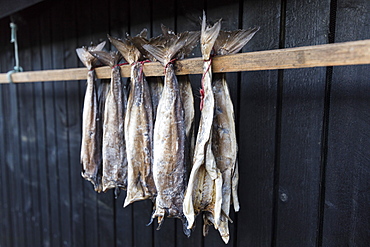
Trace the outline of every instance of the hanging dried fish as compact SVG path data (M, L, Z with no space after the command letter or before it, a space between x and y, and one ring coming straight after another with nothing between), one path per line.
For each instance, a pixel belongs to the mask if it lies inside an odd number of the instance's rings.
M152 102L153 112L153 119L155 122L158 105L162 94L163 88L163 77L161 76L158 76L154 77L147 77L146 79L149 85ZM140 52L143 56L144 59L147 59L151 61L156 61L156 58L151 55L148 51L143 48L143 45L150 43L154 46L154 43L158 43L162 38L163 37L156 37L149 40L147 38L147 29L143 29L137 36L133 37L128 37L130 40Z
M192 88L189 76L187 75L177 75L180 93L181 100L183 104L184 110L184 114L186 133L186 155L185 153L186 161L186 166L188 171L192 170L191 169L192 160L194 149L194 117L195 113L194 108L194 100ZM178 59L183 59L187 57L194 48L199 40L200 35L200 31L191 31L187 40L186 41L186 45L182 47L177 55ZM176 34L167 27L162 24L161 26L162 30L162 34L164 39L169 39Z
M192 36L188 31L180 34L172 36L168 39L164 39L163 44L146 44L142 46L165 66L165 83L161 98L158 105L157 116L154 128L154 135L153 170L154 180L157 190L157 196L155 202L155 211L152 217L154 218L158 217L159 229L163 221L165 216L178 218L183 221L184 229L184 233L189 236L190 232L187 228L187 224L183 212L183 202L186 178L185 152L186 144L186 130L183 104L181 100L179 87L177 79L175 75L174 66L171 61L181 49L186 45L186 41Z
M215 102L212 137L212 150L215 157L217 168L222 172L222 211L221 220L218 229L224 242L228 244L229 236L228 221L230 220L229 213L232 199L235 212L239 211L239 203L237 193L238 176L237 157L237 146L235 126L233 106L226 80L226 73L213 74L213 90ZM227 55L236 53L252 38L259 28L232 31L230 32L220 31L219 35L214 45L214 49L217 55ZM212 217L205 218L205 226L213 224Z
M148 85L143 73L143 63L138 62L141 55L139 50L135 47L129 39L122 40L107 36L111 42L125 58L131 66L131 89L129 95L125 120L125 137L127 149L128 169L128 174L127 195L124 203L124 207L136 201L155 198L156 193L156 189L154 184L152 168L153 130L153 112L151 98Z
M88 48L80 48L76 49L77 54L84 65L88 68L87 85L84 102L82 125L83 126L82 131L81 154L82 172L82 176L93 184L95 191L99 192L102 190L101 177L101 138L99 135L100 131L99 124L99 116L98 97L96 83L95 71L94 69L98 61L95 57L90 54L89 51L101 51L106 43L104 41L96 46L92 46Z
M216 229L220 222L221 214L222 192L222 176L220 171L216 166L215 159L211 148L212 142L212 125L214 110L214 98L212 88L212 76L210 54L216 39L220 30L221 20L217 22L211 27L206 25L206 18L204 13L203 16L201 35L201 50L204 61L201 93L202 97L201 102L201 118L194 153L193 166L190 175L188 186L185 197L184 204L184 212L189 224L189 229L192 228L196 217L201 211L205 212L204 217L211 217ZM205 224L203 234L206 235L207 226Z
M124 138L124 125L125 101L121 82L120 67L116 65L118 64L122 57L118 52L113 52L95 51L90 53L98 58L103 64L109 65L112 69L110 88L105 100L105 105L103 129L103 144L102 148L103 166L103 178L102 176L103 191L106 191L111 188L115 188L116 196L119 191L118 188L126 189L127 183L127 167L126 148Z

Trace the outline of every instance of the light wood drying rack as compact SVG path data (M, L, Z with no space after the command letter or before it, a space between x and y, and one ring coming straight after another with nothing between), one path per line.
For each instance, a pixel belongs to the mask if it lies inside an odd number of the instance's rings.
M224 72L232 72L249 71L302 68L314 67L350 65L370 64L370 40L355 41L302 47L272 50L242 53L232 55L218 56L213 58L212 69L213 73ZM71 69L63 69L25 72L21 72L12 74L12 79L14 83L50 81L86 80L86 68L73 68ZM176 61L176 74L180 75L189 74L203 74L203 62L202 58L190 58ZM163 66L158 62L151 62L144 65L144 72L146 76L162 76L164 73ZM96 68L97 78L110 78L111 74L111 70L108 66ZM122 77L130 77L130 65L121 65L121 72ZM6 72L0 75L0 83L9 83Z

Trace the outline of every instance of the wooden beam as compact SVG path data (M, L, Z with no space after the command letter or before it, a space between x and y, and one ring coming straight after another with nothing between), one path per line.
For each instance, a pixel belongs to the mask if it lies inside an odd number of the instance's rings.
M261 51L214 57L212 65L212 69L213 73L228 72L266 70L304 68L311 67L334 66L349 65L370 64L370 40L362 40L349 42L283 49ZM38 71L16 73L12 74L13 82L17 83L26 82L53 81L86 80L86 68L75 68L69 69ZM203 70L202 65L204 61L200 58L192 58L176 61L176 74L180 75L187 74L201 74ZM144 72L146 76L162 76L164 72L163 66L158 62L151 62L144 65ZM101 67L96 69L98 78L110 78L111 69L108 67ZM123 65L121 68L122 77L130 77L130 65ZM0 83L8 83L7 74L0 74Z

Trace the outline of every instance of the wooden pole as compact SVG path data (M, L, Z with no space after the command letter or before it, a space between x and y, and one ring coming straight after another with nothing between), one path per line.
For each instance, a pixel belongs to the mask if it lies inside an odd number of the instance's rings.
M293 48L261 51L214 57L212 65L212 70L214 73L227 72L250 71L282 69L288 69L314 67L350 65L370 64L370 40L357 41ZM51 70L13 73L12 78L14 83L28 82L51 81L85 80L87 68L74 68L72 69ZM202 58L190 58L176 61L176 74L180 75L189 74L201 74L203 62ZM144 72L146 76L160 76L164 75L164 70L162 65L158 62L152 62L144 64ZM111 70L108 66L96 68L97 78L110 78ZM121 66L121 77L130 77L130 65L125 65ZM9 83L6 72L0 75L0 83Z

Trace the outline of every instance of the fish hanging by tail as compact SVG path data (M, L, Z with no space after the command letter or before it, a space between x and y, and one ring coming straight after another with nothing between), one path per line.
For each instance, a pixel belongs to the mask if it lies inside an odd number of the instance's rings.
M128 168L128 173L127 194L124 204L124 208L133 202L148 199L154 200L156 194L156 189L153 178L152 152L153 148L153 109L149 87L144 75L143 70L144 62L140 62L141 54L139 50L135 47L128 37L127 39L119 39L108 36L111 42L123 56L131 66L131 74L130 87L131 89L129 94L125 119L125 136L127 152Z
M206 25L206 18L204 12L203 14L201 33L201 49L204 62L203 67L203 74L201 84L202 85L201 92L202 97L200 106L201 112L200 122L195 147L193 161L193 166L190 175L183 206L185 215L189 223L188 229L194 228L195 217L202 212L211 216L215 225L216 229L220 223L221 219L222 189L222 175L220 171L216 166L215 158L212 149L212 126L214 110L214 99L212 87L212 83L211 52L216 39L219 33L221 25L221 20L217 21L213 26ZM204 229L203 234L206 235L206 222L204 222Z
M239 212L239 204L237 192L238 179L237 150L237 145L233 104L230 95L226 79L226 73L218 73L213 75L212 86L215 103L212 136L212 150L214 154L217 168L222 172L222 204L221 208L222 212L220 222L218 226L218 230L224 242L228 244L229 238L229 234L228 221L232 222L229 216L230 206L233 203L235 212ZM253 28L246 30L224 31L220 31L219 35L214 45L215 55L225 55L234 54L244 47L247 42L248 42L260 28ZM214 224L212 215L206 214L204 218L206 228L210 225ZM208 228L204 230L208 233Z
M104 192L114 187L116 196L117 197L120 189L126 189L127 185L127 167L126 146L124 138L124 125L125 103L124 95L122 88L123 88L121 80L120 67L118 63L123 57L117 52L94 51L90 53L98 58L102 63L111 67L112 69L110 87L105 100L105 107L103 121L102 156L103 160L103 174L102 178L103 190Z
M102 183L101 179L102 167L101 139L100 132L101 124L99 124L99 114L98 97L95 72L95 67L98 63L98 59L91 55L88 51L99 51L103 49L105 45L105 41L96 46L77 48L76 52L81 61L88 69L86 93L84 99L84 104L82 120L82 135L80 159L82 166L82 177L91 182L94 186L95 191L101 192L102 188Z
M163 41L153 40L153 44L146 44L142 46L163 65L165 69L165 75L164 86L161 98L159 102L154 130L153 170L154 180L157 190L157 196L155 202L155 210L151 218L158 218L159 229L166 216L182 219L184 232L189 237L191 231L187 229L187 223L183 211L183 202L186 183L186 166L185 159L186 137L185 116L183 102L181 101L180 90L173 63L173 59L177 57L178 52L186 45L187 40L191 40L193 34L185 32L166 38L159 38Z

